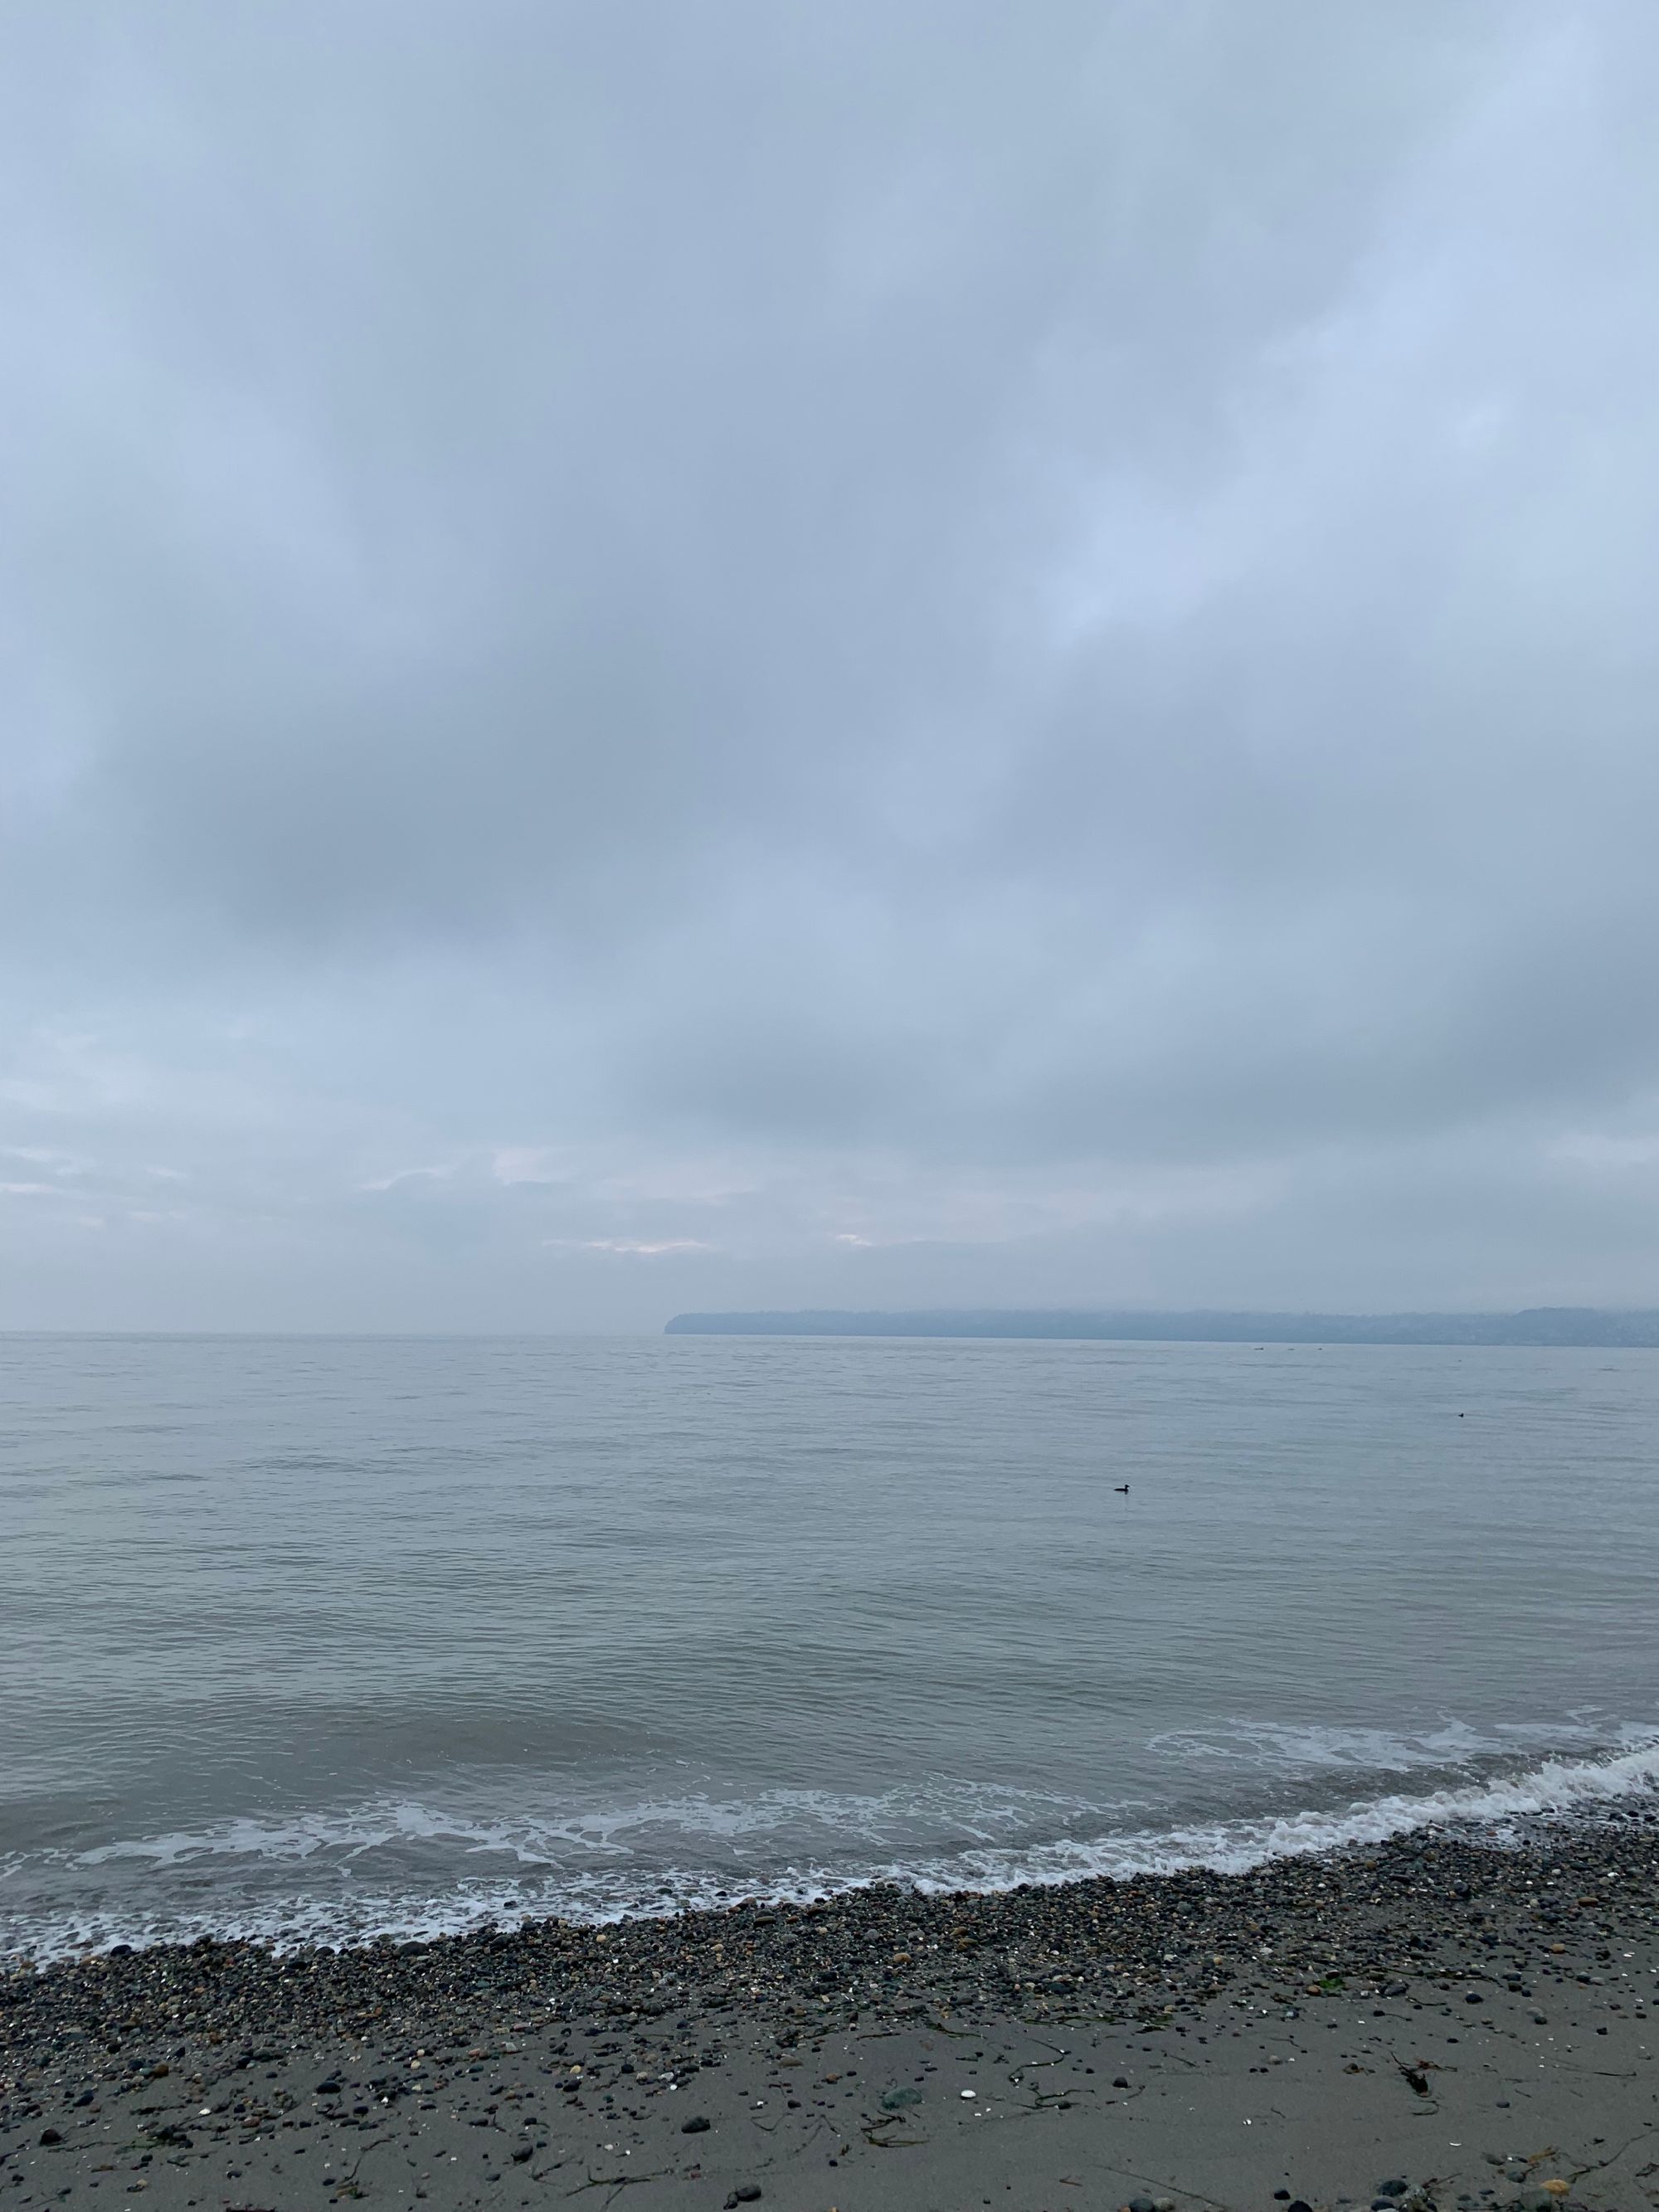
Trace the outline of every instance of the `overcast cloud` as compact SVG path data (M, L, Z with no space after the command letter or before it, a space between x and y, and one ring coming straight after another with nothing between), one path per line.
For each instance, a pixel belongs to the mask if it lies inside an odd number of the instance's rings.
M648 1328L687 1305L999 1302L1455 1307L1563 1300L1659 1304L1659 15L1647 0L41 0L0 25L0 678L4 760L0 1323L12 1327Z

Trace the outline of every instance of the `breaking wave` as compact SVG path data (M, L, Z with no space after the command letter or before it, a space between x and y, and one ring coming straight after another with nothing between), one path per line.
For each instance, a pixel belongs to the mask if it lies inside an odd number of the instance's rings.
M0 1929L0 1955L46 1962L112 1947L239 1936L287 1948L433 1938L552 1916L589 1925L754 1901L807 1903L886 1881L933 1893L1163 1875L1194 1869L1237 1874L1277 1859L1384 1844L1414 1832L1455 1829L1504 1847L1537 1824L1628 1814L1659 1788L1659 1735L1623 1731L1624 1748L1577 1759L1553 1754L1520 1770L1415 1791L1401 1790L1317 1809L1066 1836L1047 1842L996 1840L1043 1812L1055 1826L1106 1808L1018 1792L979 1791L838 1798L822 1792L773 1792L747 1805L692 1798L559 1820L470 1818L405 1802L283 1818L233 1820L207 1829L109 1844L78 1853L16 1855L0 1864L0 1913L9 1893L21 1907ZM149 1898L41 1906L38 1882L48 1863L63 1876L131 1872L207 1878L199 1903ZM1493 1747L1461 1730L1407 1741L1323 1742L1328 1765L1407 1769ZM823 1858L761 1866L752 1850L807 1820L841 1847ZM726 1864L642 1863L642 1846L660 1850L671 1840L726 1847ZM958 1840L943 1850L894 1846L895 1827L933 1825L948 1808ZM374 1863L401 1852L443 1863L443 1880L420 1879L411 1864L391 1880ZM302 1866L327 1878L298 1894L281 1870ZM469 1875L468 1859L509 1860L511 1865Z

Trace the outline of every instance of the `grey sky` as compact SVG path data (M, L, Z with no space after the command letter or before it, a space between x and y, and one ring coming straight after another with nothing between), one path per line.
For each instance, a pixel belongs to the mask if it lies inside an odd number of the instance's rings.
M1084 1302L1374 1305L1659 1301L1659 12L1504 0L617 0L53 2L0 23L0 401L6 1016L0 1077L0 1325L72 1327L635 1327L693 1304Z

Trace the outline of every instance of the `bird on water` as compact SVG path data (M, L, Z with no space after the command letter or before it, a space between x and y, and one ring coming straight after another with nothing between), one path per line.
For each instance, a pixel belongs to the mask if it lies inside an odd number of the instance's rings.
M1130 1486L1127 1483L1114 1486L1118 1494L1128 1494Z

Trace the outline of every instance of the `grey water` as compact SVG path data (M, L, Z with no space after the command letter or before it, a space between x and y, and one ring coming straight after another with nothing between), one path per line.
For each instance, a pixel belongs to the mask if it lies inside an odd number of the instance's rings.
M733 1339L9 1338L0 1348L0 1950L29 1954L210 1932L337 1942L560 1911L591 1917L751 1893L808 1895L879 1877L968 1887L1190 1863L1227 1864L1459 1814L1497 1822L1646 1789L1659 1771L1659 1352L1628 1350Z

